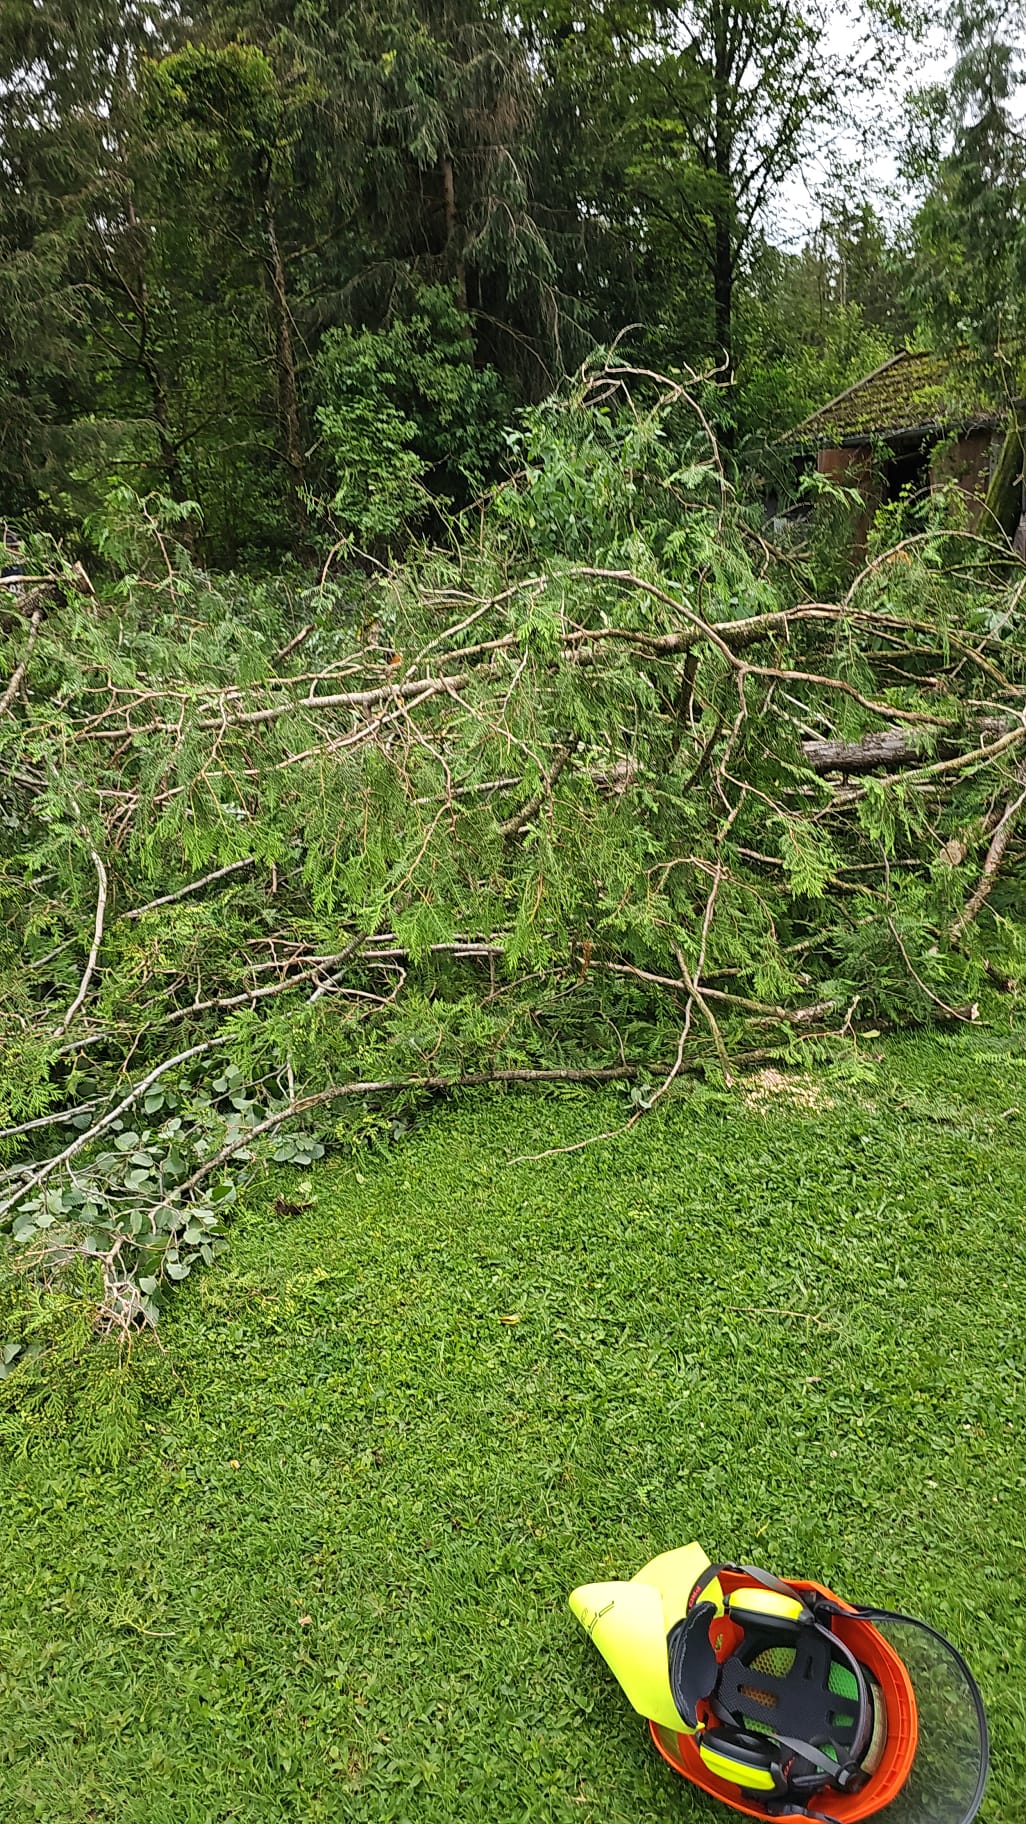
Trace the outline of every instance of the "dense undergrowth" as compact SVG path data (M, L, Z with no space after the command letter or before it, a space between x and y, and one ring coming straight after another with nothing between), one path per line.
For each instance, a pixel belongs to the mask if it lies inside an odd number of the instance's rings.
M0 1813L40 1824L242 1824L524 1819L695 1824L708 1813L662 1764L564 1602L580 1579L628 1574L654 1553L689 1539L924 1615L965 1649L984 1687L995 1747L985 1824L1019 1824L1023 1540L1025 1048L975 1035L864 1046L857 1065L728 1092L690 1083L627 1137L522 1165L514 1157L577 1143L624 1121L626 1091L474 1092L425 1116L401 1148L277 1175L246 1198L218 1269L185 1286L156 1338L139 1338L118 1382L106 1371L70 1410L0 1403L0 1697Z
M776 548L726 478L696 390L609 367L529 415L509 444L515 472L445 546L368 577L329 553L319 577L254 581L202 573L182 545L188 509L116 492L90 534L103 559L92 579L40 545L38 580L3 607L8 679L0 719L3 819L0 1142L9 1160L0 1217L36 1284L87 1302L103 1328L153 1323L168 1289L221 1249L240 1167L267 1155L304 1162L390 1131L452 1084L577 1077L628 1082L638 1111L695 1068L723 1081L759 1060L828 1061L855 1033L898 1024L1006 1019L1017 1004L1022 952L1017 834L1026 707L1021 575L935 502L929 525L873 556L849 588L824 601L808 559ZM30 1344L5 1337L6 1368L18 1366Z

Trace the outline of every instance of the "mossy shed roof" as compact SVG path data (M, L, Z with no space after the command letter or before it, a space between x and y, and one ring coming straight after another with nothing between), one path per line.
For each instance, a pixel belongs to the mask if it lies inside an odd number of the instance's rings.
M1004 414L980 396L978 389L956 378L950 363L935 353L902 351L824 406L791 433L791 441L826 446L849 445L922 431L945 431L992 426L1002 421Z

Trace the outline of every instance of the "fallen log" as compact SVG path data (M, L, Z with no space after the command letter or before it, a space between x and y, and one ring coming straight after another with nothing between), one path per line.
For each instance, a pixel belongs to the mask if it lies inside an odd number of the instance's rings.
M846 775L892 770L922 764L928 757L917 743L914 730L894 728L872 733L855 742L826 739L808 739L802 744L805 761L818 774L840 773ZM1014 725L1010 718L991 717L982 719L974 725L961 731L964 738L971 736L981 747L998 738ZM939 750L946 754L960 751L964 746L953 729L950 735L939 742Z

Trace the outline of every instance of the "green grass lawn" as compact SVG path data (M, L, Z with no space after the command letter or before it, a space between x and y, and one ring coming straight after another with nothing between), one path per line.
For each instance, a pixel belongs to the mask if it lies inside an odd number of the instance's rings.
M955 1637L980 1675L992 1720L995 1762L986 1819L1021 1824L1026 1585L1024 1418L1026 1053L968 1038L891 1044L869 1081L820 1079L833 1105L809 1109L686 1090L624 1138L530 1165L507 1161L623 1122L627 1104L616 1094L478 1095L436 1110L389 1156L329 1164L312 1178L313 1206L294 1217L273 1213L274 1194L300 1199L294 1176L249 1199L224 1262L180 1293L166 1325L172 1389L143 1412L127 1459L104 1468L84 1436L49 1435L0 1464L0 1818L13 1824L283 1824L537 1820L618 1824L726 1817L665 1769L565 1605L573 1583L631 1573L651 1555L697 1536L711 1552L819 1577L856 1598L909 1607Z

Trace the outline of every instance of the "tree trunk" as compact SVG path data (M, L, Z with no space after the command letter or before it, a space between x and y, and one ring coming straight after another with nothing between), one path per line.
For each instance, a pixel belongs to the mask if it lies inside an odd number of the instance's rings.
M714 266L713 270L714 332L717 357L725 362L725 372L728 382L731 376L732 351L733 255L733 238L725 206L723 214L717 207L714 229Z
M301 493L306 482L298 406L298 392L290 315L284 267L277 237L274 213L269 187L265 185L263 198L266 244L265 263L270 286L275 335L275 366L281 451L287 466L290 490L298 519L306 519Z
M154 423L160 454L160 464L169 496L177 501L186 498L187 490L181 467L179 448L175 440L170 420L167 391L161 374L147 347L148 338L145 293L145 279L140 279L140 294L142 305L138 361L151 393ZM187 525L179 534L187 545L189 529Z
M137 327L136 362L150 392L153 422L160 453L160 465L168 495L175 500L185 499L187 491L181 468L180 453L171 422L167 389L163 375L151 348L151 329L146 264L149 242L139 223L133 199L130 193L127 200L127 218L131 233L131 243L135 256L135 270L131 279L118 275L122 287L134 308ZM182 541L188 543L188 527Z
M451 260L454 253L458 228L458 222L453 161L447 154L442 157L442 172L445 220L445 251L447 260ZM467 282L465 262L461 256L454 261L458 300L462 312L467 313Z
M184 499L187 491L182 473L179 455L170 423L167 395L162 377L152 359L141 344L138 358L140 368L146 379L150 390L153 409L153 420L160 452L160 464L169 496L176 500Z
M716 194L713 206L713 274L714 332L717 356L725 362L725 377L728 383L731 377L733 288L735 255L733 213L733 139L731 118L732 98L732 62L728 25L729 6L720 4L715 10L714 31L713 109L712 136Z

